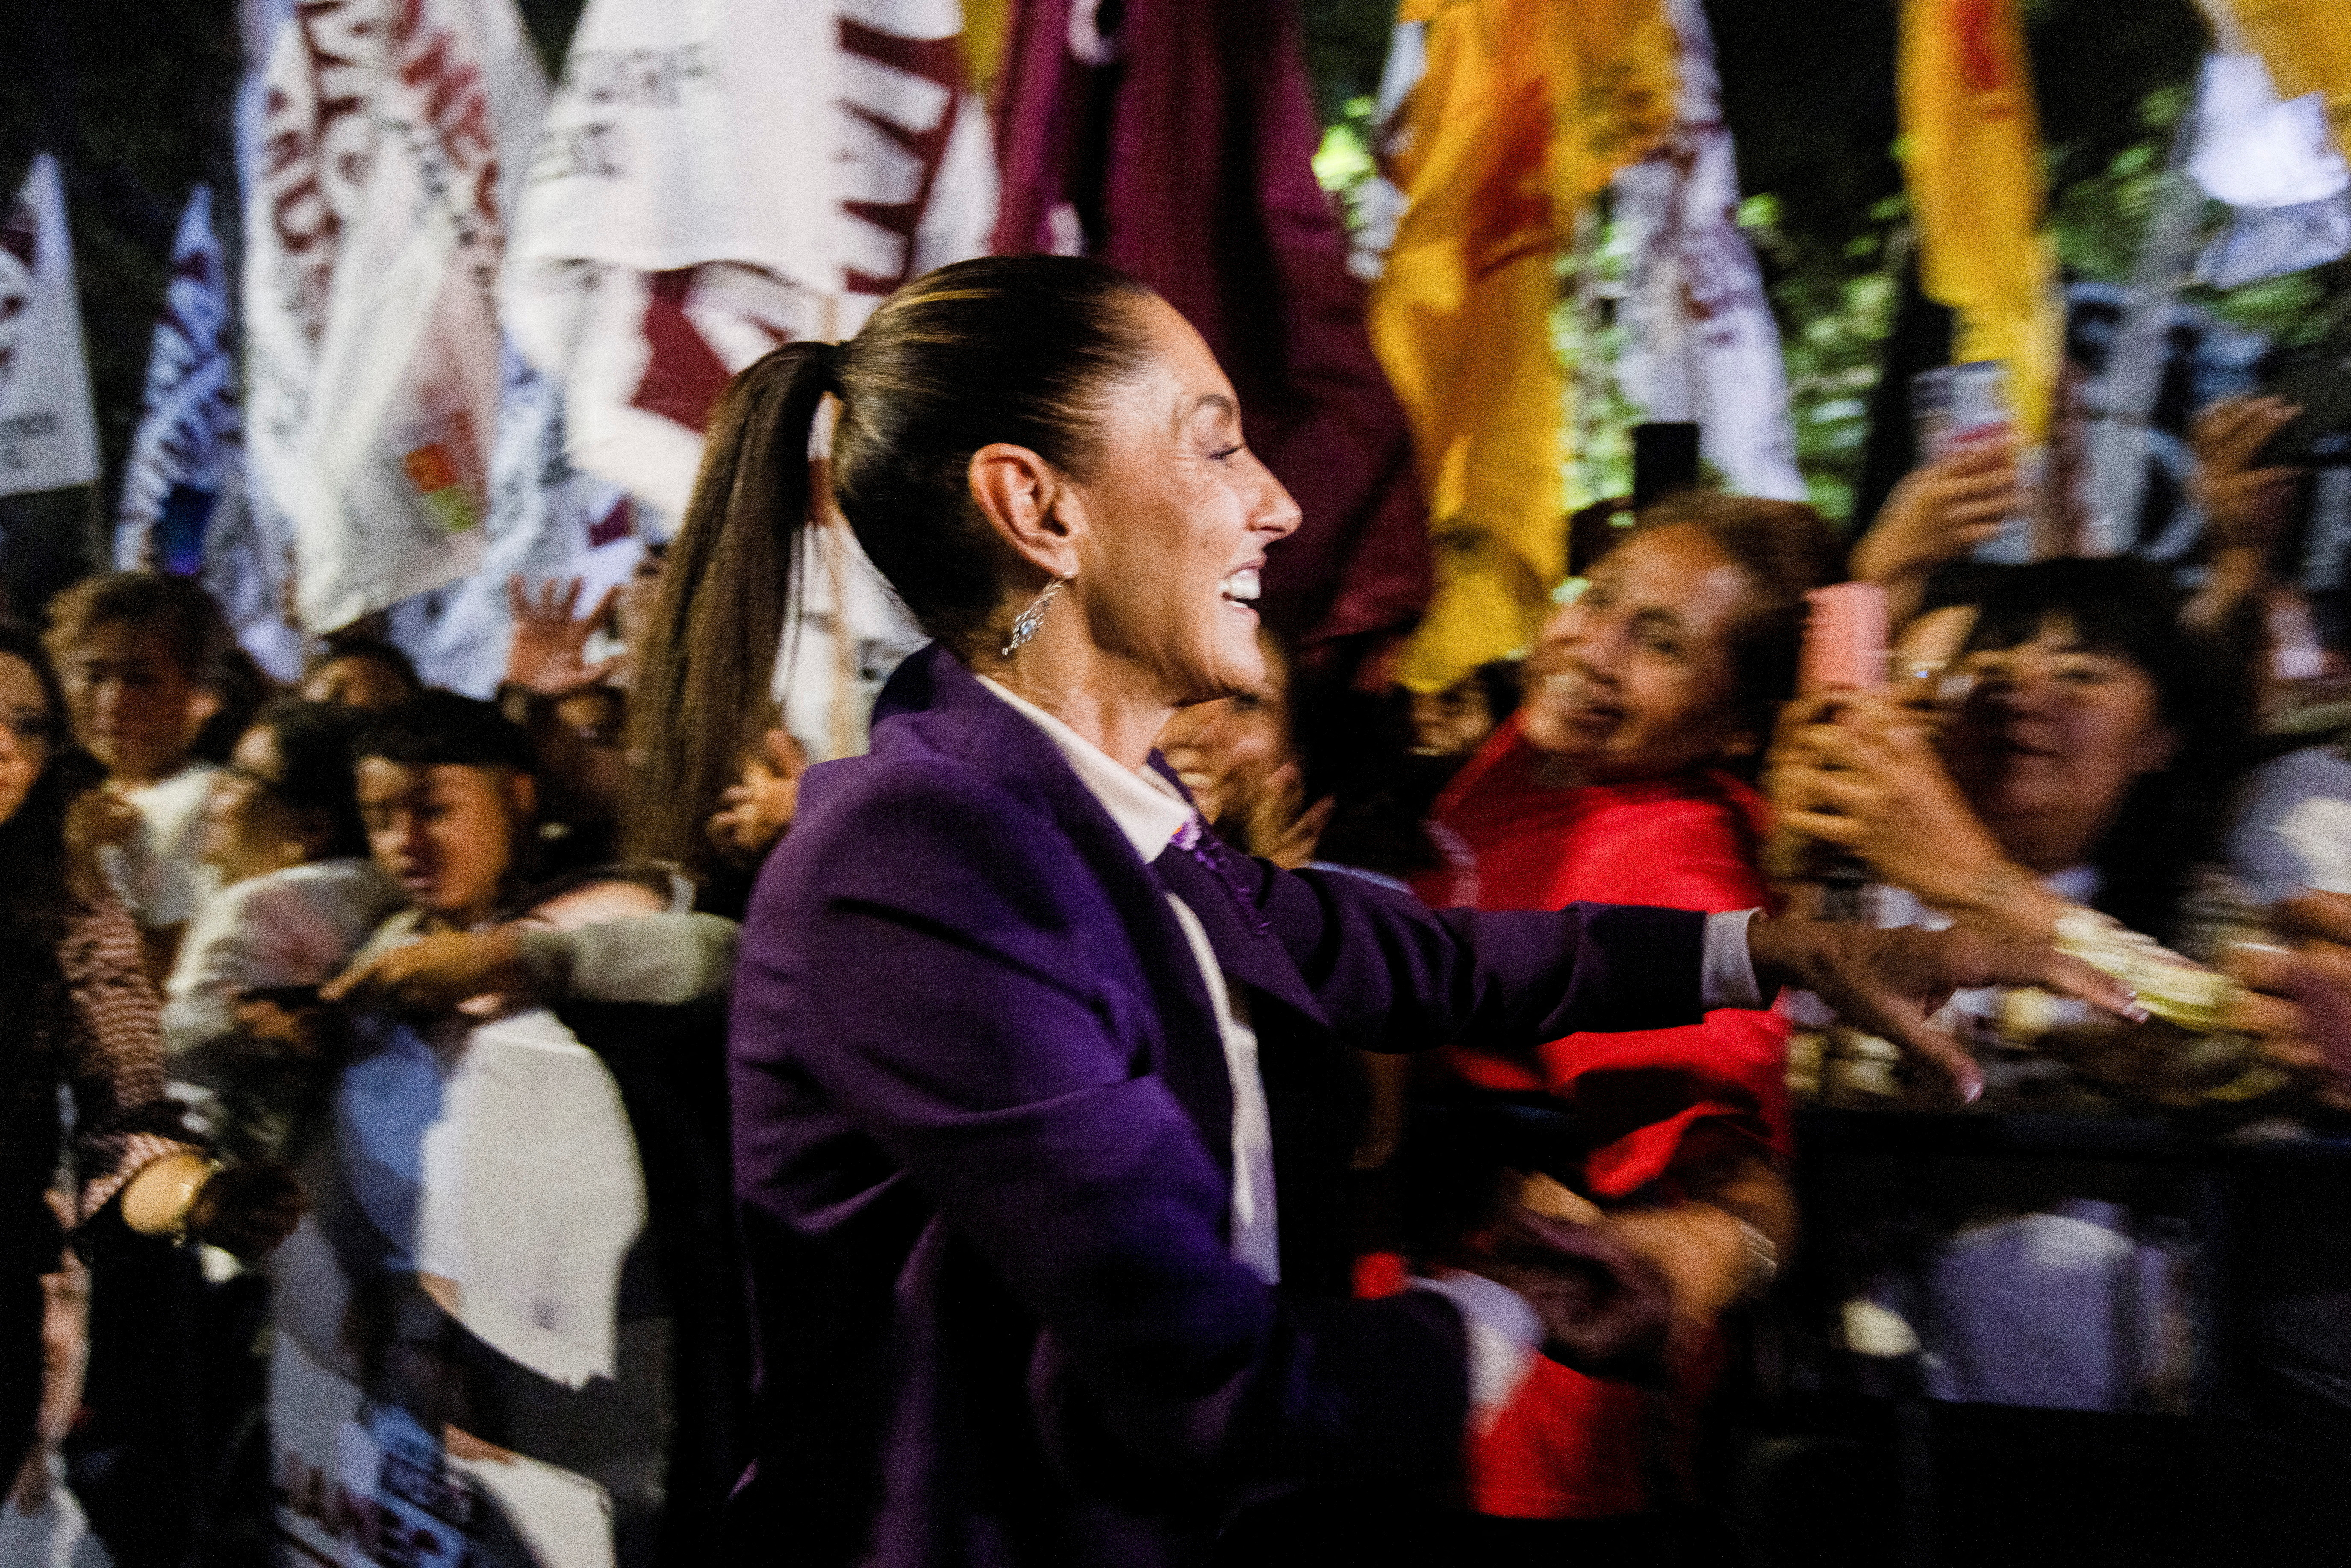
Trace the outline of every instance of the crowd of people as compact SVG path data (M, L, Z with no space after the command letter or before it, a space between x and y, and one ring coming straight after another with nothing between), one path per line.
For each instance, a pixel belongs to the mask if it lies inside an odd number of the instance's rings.
M2342 657L2279 658L2314 618L2280 569L2300 479L2258 455L2293 411L2262 400L2220 405L2199 425L2202 578L2121 559L1979 566L1969 552L2026 502L2002 444L1924 465L1847 541L1805 506L1685 490L1641 510L1579 574L1527 656L1428 694L1302 671L1249 607L1296 507L1249 454L1230 386L1175 311L1100 267L973 262L909 285L848 345L789 345L742 373L716 416L692 513L627 601L517 582L508 680L492 702L426 687L399 648L357 627L322 639L298 683L277 690L192 580L133 571L91 576L0 637L0 1461L14 1529L85 1501L120 1562L260 1561L273 1530L348 1540L407 1527L334 1467L338 1421L475 1498L461 1531L481 1563L550 1561L544 1541L601 1538L581 1563L1719 1562L1736 1549L1687 1521L1729 1506L1698 1458L1780 1271L1834 1242L1800 1212L1796 1103L2196 1119L2199 1128L2325 1141L2351 1113L2351 765L2340 749ZM2279 1541L2351 1496L2351 1240L2342 1178L2313 1162L2265 1212L2239 1353ZM868 757L816 766L770 694L804 532L843 525L934 643L884 689ZM1894 631L1883 683L1800 690L1808 592L1849 580L1883 587ZM1961 1397L2027 1404L2070 1376L2062 1325L2016 1353L1977 1343ZM107 1376L161 1340L227 1371L162 1386ZM87 1360L113 1465L66 1464ZM584 1525L532 1488L559 1471L593 1492ZM2077 1201L2062 1178L2005 1204L2003 1222ZM93 1316L116 1278L178 1282ZM2025 1297L2049 1286L2022 1263L1988 1288ZM839 409L822 465L806 438L824 402Z

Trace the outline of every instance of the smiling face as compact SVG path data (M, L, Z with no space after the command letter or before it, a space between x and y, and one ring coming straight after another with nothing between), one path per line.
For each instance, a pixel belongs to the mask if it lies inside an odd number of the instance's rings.
M399 883L413 905L459 929L470 928L495 912L535 800L532 779L508 769L454 764L411 765L371 756L356 765L357 797L377 867Z
M1072 486L1088 524L1078 538L1074 591L1095 646L1131 670L1154 699L1176 706L1256 690L1266 678L1254 602L1268 546L1294 530L1301 516L1294 501L1244 442L1237 395L1199 335L1166 303L1151 296L1137 301L1154 350L1140 373L1117 386L1104 400L1099 425L1100 451L1092 479Z
M2051 615L2032 640L2007 649L1970 653L1961 667L1973 681L1965 702L1941 737L1946 761L1967 799L2011 853L2044 874L2085 860L2137 778L2169 765L2179 737L2162 719L2159 691L2147 674L2127 659L2085 646L2069 618Z
M11 820L24 804L48 761L57 716L50 712L48 699L37 672L27 661L14 654L0 653L0 824Z
M1668 777L1755 744L1739 725L1730 637L1750 591L1746 574L1698 527L1663 526L1637 532L1598 562L1581 598L1552 614L1529 663L1524 732L1530 744L1560 758L1578 783L1616 782Z

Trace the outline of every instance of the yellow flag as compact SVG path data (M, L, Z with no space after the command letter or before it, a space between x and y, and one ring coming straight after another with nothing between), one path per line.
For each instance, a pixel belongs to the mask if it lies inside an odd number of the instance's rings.
M1414 689L1441 690L1480 664L1523 651L1564 570L1565 382L1550 340L1555 258L1572 236L1575 208L1670 128L1674 106L1675 37L1656 0L1404 0L1399 22L1426 24L1426 72L1405 104L1388 172L1408 202L1369 308L1373 342L1409 418L1430 512L1437 591L1397 675Z
M2289 99L2314 92L2324 93L2327 114L2346 157L2351 159L2351 5L2345 0L2222 0L2240 25L2251 47L2263 57L2281 96Z
M2037 443L2045 434L2062 340L2062 317L2055 302L2053 250L2040 233L2045 197L2030 69L2014 0L1904 0L1899 63L1903 162L1919 240L1923 290L1959 314L1953 359L2005 361L2023 438Z

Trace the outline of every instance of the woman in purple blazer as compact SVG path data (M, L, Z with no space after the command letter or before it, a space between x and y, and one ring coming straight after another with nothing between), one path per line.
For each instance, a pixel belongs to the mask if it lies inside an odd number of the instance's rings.
M644 808L654 842L696 831L755 735L804 540L826 497L935 643L900 668L878 705L871 755L810 769L792 831L764 868L749 912L730 1038L737 1188L759 1338L757 1458L736 1498L735 1552L741 1562L891 1566L1207 1562L1237 1506L1319 1480L1443 1486L1473 1410L1499 1403L1534 1353L1603 1370L1636 1366L1662 1326L1660 1276L1604 1237L1506 1211L1476 1270L1384 1301L1346 1301L1337 1185L1352 1132L1350 1048L1413 1051L1468 1033L1495 1044L1695 1021L1708 1006L1762 1004L1757 978L1808 984L1921 1051L1964 1064L1921 1011L1950 983L2051 972L2046 954L1677 912L1579 906L1559 914L1442 914L1352 877L1283 873L1220 850L1150 748L1175 709L1258 685L1257 573L1300 512L1243 443L1236 394L1198 337L1166 303L1108 267L1062 257L958 263L905 287L848 344L789 344L743 372L719 410L637 688ZM828 396L839 406L828 465L808 461L811 425Z

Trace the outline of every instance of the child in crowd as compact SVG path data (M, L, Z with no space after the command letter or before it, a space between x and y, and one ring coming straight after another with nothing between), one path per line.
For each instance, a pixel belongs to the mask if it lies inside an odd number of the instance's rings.
M217 882L198 853L197 828L216 776L220 752L242 729L257 685L224 616L203 589L190 580L153 573L116 572L88 579L63 592L51 603L45 643L58 670L75 738L107 769L106 786L78 801L68 835L78 851L96 852L108 881L141 928L152 977L168 974L184 928Z
M333 636L307 664L299 685L300 695L307 700L360 710L378 711L396 707L416 696L424 687L409 656L396 645L378 638L349 633Z
M243 737L216 779L200 831L199 852L225 883L193 921L167 987L162 1026L175 1077L220 1098L213 1134L228 1147L284 1155L294 1136L302 1085L315 1082L321 1042L308 1015L286 992L332 979L360 943L402 904L401 891L372 863L355 799L350 758L351 710L289 697L273 704Z

